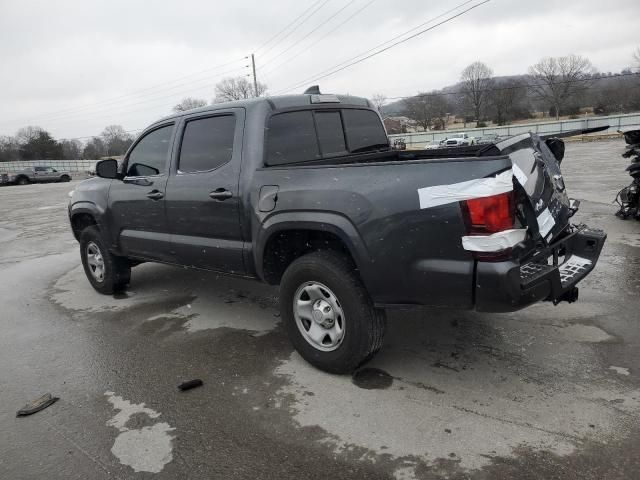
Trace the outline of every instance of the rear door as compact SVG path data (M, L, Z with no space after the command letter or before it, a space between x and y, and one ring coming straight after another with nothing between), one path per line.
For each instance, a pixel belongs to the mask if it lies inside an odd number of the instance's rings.
M125 177L122 181L113 179L109 193L109 212L110 229L115 235L114 240L125 255L142 258L167 262L174 262L165 209L165 197L169 162L174 136L174 123L159 126L144 134L134 145L124 160Z
M244 275L243 251L244 247L240 224L240 208L239 179L242 155L242 139L245 113L244 109L234 108L213 113L191 115L184 118L178 134L177 151L167 187L167 216L172 235L173 248L178 262L184 265Z

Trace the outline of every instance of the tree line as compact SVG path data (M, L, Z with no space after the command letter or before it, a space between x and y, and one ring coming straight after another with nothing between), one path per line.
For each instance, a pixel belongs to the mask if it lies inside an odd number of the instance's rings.
M19 129L14 136L0 136L0 161L28 160L69 159L96 159L107 156L118 156L124 154L135 138L119 125L108 125L99 136L93 137L85 143L77 139L65 139L57 140L47 131L41 127L35 126L28 126Z
M385 105L386 97L380 94L374 95L373 102L386 114L401 114L413 120L424 130L439 130L445 128L452 115L463 118L464 124L474 121L478 127L486 126L489 121L499 125L504 125L516 120L532 118L534 112L541 112L558 120L562 116L574 116L580 114L582 108L592 107L595 114L627 113L640 110L640 85L637 77L631 75L632 68L623 69L619 75L598 73L588 58L573 54L567 56L544 58L529 68L526 75L507 77L494 77L492 69L484 63L477 61L467 66L461 73L459 81L456 85L440 90L420 93L396 104ZM640 70L640 48L633 55Z
M0 136L0 162L20 160L79 159L98 159L103 157L123 155L132 143L135 137L127 132L121 125L108 125L99 136L93 137L82 143L79 139L66 139L56 140L51 134L43 128L38 126L29 126L21 128L12 136ZM224 79L215 85L215 97L211 103L219 103L250 98L255 96L254 84L243 77ZM186 111L207 105L206 100L192 97L187 97L172 108L174 112ZM266 94L267 89L266 84L257 82L258 96Z

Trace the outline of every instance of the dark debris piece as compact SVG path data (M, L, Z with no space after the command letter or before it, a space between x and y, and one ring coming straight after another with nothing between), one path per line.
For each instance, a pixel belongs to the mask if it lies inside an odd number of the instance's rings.
M203 381L200 379L195 379L183 383L178 386L178 388L182 391L183 391L195 388L203 385Z
M53 397L49 392L36 399L29 402L17 412L16 416L18 417L30 415L44 409L48 407L60 399L57 397Z

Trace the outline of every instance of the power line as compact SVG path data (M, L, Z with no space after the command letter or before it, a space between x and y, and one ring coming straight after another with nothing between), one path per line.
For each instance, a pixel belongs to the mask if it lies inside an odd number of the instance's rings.
M301 38L294 42L289 46L263 64L262 67L263 67L272 62L290 50L294 47L298 45L319 29L325 25L343 11L353 4L357 0L350 0L346 5L340 8L332 15L322 22Z
M284 65L291 62L302 54L308 52L312 47L316 45L322 40L342 26L349 21L358 14L375 2L377 0L371 0L353 13L342 22L337 25L333 28L328 31L320 37L315 41L308 45L302 48L300 51L274 67L263 73L266 75L278 69Z
M263 48L280 35L307 13L310 10L322 0L316 0L312 5L305 10L297 17L277 33L271 37L265 42L255 49L254 48L254 53L258 52L259 50Z
M285 92L290 90L307 84L308 82L315 81L325 78L386 51L398 45L410 40L449 22L465 14L474 9L491 1L492 0L484 0L434 25L428 28L422 30L394 43L378 50L374 51L382 46L387 44L393 40L404 36L420 27L415 27L397 36L345 61L304 80L294 85L278 91L277 93ZM421 26L428 24L470 3L475 0L468 0L455 7L421 24ZM375 51L368 55L365 54Z
M300 27L305 23L325 5L332 0L324 0L320 5L313 10L299 23L295 27L279 40L264 51L260 54L263 56L265 55L275 47L290 36Z
M92 103L46 113L30 118L43 119L49 119L49 117L56 117L67 114L92 108L96 106L115 103L125 98L139 96L150 90L154 90L160 87L174 83L181 80L199 75L203 73L213 71L238 62L246 60L243 58L205 69L191 74L176 78L175 79L142 89L118 96ZM204 80L204 79L194 80L193 83ZM22 117L26 120L27 120L27 117ZM159 93L157 92L153 92L152 94ZM177 86L185 85L183 84Z
M120 104L117 102L111 105L107 104L87 112L82 110L54 116L48 118L34 117L41 119L35 123L43 122L57 122L62 121L84 119L92 116L98 114L119 109L125 109L129 107L159 100L163 100L178 95L184 95L210 87L208 84L194 89L193 87L186 90L182 90L169 94L165 92L204 81L208 83L215 79L230 73L238 72L246 67L242 67L218 73L217 75L204 78L198 80L177 85L160 91L147 93L142 97L151 95L153 97L131 103ZM136 99L132 98L125 100L129 102Z

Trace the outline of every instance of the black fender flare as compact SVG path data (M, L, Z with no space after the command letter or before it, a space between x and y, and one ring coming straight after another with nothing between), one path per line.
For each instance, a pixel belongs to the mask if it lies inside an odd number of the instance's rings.
M94 218L99 228L102 228L103 223L102 219L104 212L104 210L100 208L93 202L84 200L75 202L69 206L69 220L73 229L73 218L79 215L87 214Z
M279 232L289 230L312 230L326 232L333 234L343 242L361 273L362 281L366 283L368 268L371 264L371 257L355 225L346 217L340 214L331 212L303 211L283 212L273 214L265 219L254 236L255 240L252 254L257 276L264 280L264 254L265 248L271 238Z

